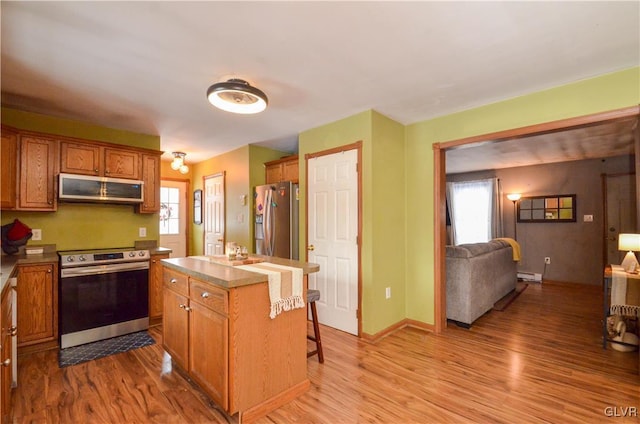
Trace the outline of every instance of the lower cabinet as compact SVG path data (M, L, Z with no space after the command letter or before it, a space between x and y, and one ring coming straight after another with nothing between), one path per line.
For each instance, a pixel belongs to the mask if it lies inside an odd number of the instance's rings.
M224 313L228 306L220 304L219 299L226 299L226 292L187 276L164 268L164 279L163 345L174 361L186 371L214 401L225 409L229 410L228 393L228 318ZM189 293L189 297L184 295L185 287Z
M12 324L12 289L8 283L2 291L1 302L1 307L0 324L1 330L0 341L1 345L0 352L1 367L0 374L0 415L2 418L2 423L9 423L11 404L12 376L12 337L15 333L16 329Z
M161 262L162 259L169 258L169 254L157 254L155 255L151 255L149 273L149 318L151 326L160 324L162 320L163 308L163 287L162 272L163 268Z
M58 303L57 262L32 265L22 265L18 266L17 283L17 325L19 329L17 337L18 348L30 347L29 351L39 350L37 344L44 349L58 346L58 320L57 307Z

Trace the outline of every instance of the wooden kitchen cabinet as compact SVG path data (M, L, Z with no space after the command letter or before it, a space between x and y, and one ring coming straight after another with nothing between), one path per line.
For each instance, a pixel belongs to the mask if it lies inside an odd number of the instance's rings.
M12 384L13 377L12 366L12 356L13 336L16 330L12 323L12 288L8 283L2 291L1 302L0 328L1 326L0 341L1 345L0 352L1 367L0 376L0 415L2 418L2 423L8 423L10 415L11 406Z
M60 172L65 173L88 175L101 175L102 170L101 157L101 148L99 145L62 141L60 145Z
M90 175L141 180L141 154L137 151L130 149L117 148L97 143L72 141L64 140L60 143L60 172L85 175Z
M229 324L227 315L228 307L228 297L225 291L176 271L164 268L163 276L164 286L163 346L177 364L186 370L189 374L212 399L226 410L229 410L229 376L228 359L229 355L228 338ZM184 288L189 291L189 295L185 297Z
M58 315L57 311L58 299L58 293L57 262L32 265L22 265L18 266L17 283L17 319L18 335L17 342L18 348L40 344L45 344L44 348L58 346Z
M299 178L298 156L295 155L287 157L265 163L265 183L268 184L284 181L291 181L298 184Z
M150 326L161 324L163 311L163 268L161 262L162 259L170 258L168 253L166 254L161 254L151 255L149 273L149 312Z
M18 209L23 210L46 211L53 211L57 210L56 179L58 172L58 142L54 139L32 136L22 136L19 143L20 157L20 171L19 186Z
M17 133L7 130L3 127L1 137L0 162L2 165L0 168L0 209L15 209L17 200L17 181L18 139Z
M159 213L160 209L160 187L161 183L160 168L160 152L156 155L146 154L142 154L142 179L144 182L143 191L144 189L144 198L143 202L138 208L138 213Z

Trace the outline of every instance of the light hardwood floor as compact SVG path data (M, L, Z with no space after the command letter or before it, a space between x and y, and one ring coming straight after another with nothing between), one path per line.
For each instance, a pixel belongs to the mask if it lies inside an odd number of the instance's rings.
M525 422L586 423L608 421L606 413L617 415L613 423L640 422L639 413L629 417L629 407L640 410L640 380L638 376L638 353L623 353L601 347L600 330L602 296L600 288L575 284L546 283L530 285L504 312L492 311L479 319L470 330L450 326L440 336L413 329L403 329L373 344L364 342L353 336L325 327L321 328L326 362L319 365L315 356L308 360L311 390L301 397L260 419L259 423L439 423L444 422L521 423ZM14 422L93 423L155 422L160 423L222 423L231 421L177 371L171 369L170 361L158 344L64 369L58 369L55 351L19 357L19 385L14 394ZM156 330L151 333L160 341L160 333Z

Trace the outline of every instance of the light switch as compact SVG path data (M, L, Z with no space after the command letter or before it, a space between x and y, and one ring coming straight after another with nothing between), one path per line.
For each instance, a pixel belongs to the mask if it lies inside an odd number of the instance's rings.
M584 215L583 219L585 223L586 222L593 222L593 215Z
M247 196L245 195L241 195L240 198L240 204L241 206L245 206L247 201Z
M147 235L147 231L146 227L139 227L139 237L146 237Z

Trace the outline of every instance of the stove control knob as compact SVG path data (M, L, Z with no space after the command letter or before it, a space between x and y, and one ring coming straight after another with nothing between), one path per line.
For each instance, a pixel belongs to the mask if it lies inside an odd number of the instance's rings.
M130 253L129 251L129 257L134 257L135 256L135 252L131 251Z
M145 252L144 251L140 251L139 254L139 256L143 257L144 255L145 257Z
M67 258L67 262L72 262L74 261L74 257L72 256L68 256Z
M82 262L86 260L86 259L84 255L80 255L78 258L78 260Z

